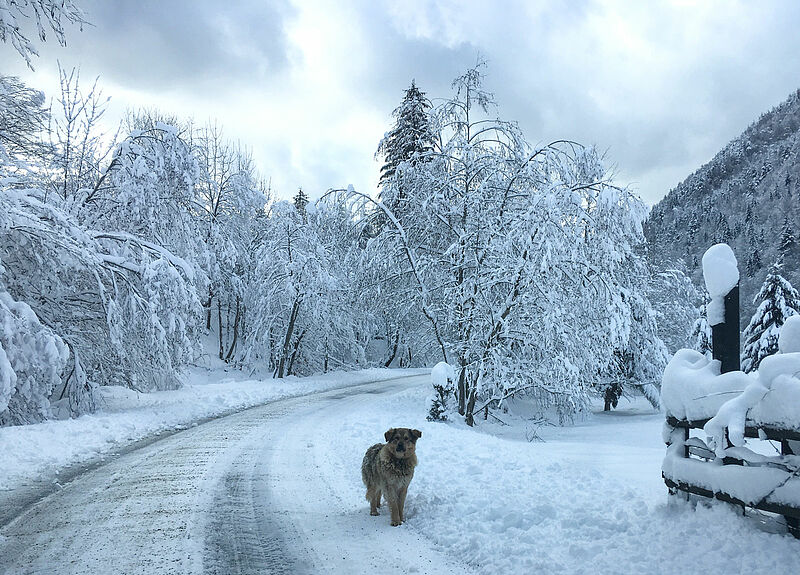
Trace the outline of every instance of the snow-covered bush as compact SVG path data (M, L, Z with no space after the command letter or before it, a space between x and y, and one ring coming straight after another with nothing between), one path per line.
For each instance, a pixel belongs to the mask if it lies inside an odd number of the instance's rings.
M433 395L428 399L429 406L427 418L430 421L444 421L448 420L448 413L454 411L455 403L456 399L455 394L455 381L456 377L452 366L445 362L439 362L431 369L431 384L433 388Z
M50 396L61 382L61 373L67 363L68 351L63 341L47 327L42 325L34 312L26 303L17 301L4 289L2 264L0 262L0 425L14 425L39 421L51 417Z

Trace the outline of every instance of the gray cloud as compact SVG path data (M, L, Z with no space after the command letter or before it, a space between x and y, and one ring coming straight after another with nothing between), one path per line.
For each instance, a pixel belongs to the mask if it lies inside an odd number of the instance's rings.
M80 3L92 25L82 32L70 35L69 59L80 62L82 66L100 70L104 78L116 84L141 90L187 90L199 85L209 88L215 86L226 87L246 81L257 81L280 72L288 66L288 46L284 24L295 12L288 2L228 1L222 3L211 0L148 0L126 1L88 0ZM60 55L58 48L50 43L43 54L43 59Z
M800 84L800 37L794 28L800 19L800 3L790 0L757 3L734 0L696 2L585 0L578 2L458 2L447 0L316 2L215 2L211 0L83 1L94 27L70 34L67 50L48 43L36 65L41 74L27 74L19 61L10 67L36 87L49 88L56 57L69 66L80 63L86 75L100 74L119 106L156 105L175 115L220 119L228 135L250 144L259 163L281 194L291 197L300 185L312 192L349 183L372 192L379 164L372 158L381 135L390 128L392 112L413 77L432 99L448 96L451 79L474 63L480 53L489 63L486 87L495 93L502 118L517 120L533 144L566 137L599 147L617 168L620 183L631 183L647 201L654 202Z

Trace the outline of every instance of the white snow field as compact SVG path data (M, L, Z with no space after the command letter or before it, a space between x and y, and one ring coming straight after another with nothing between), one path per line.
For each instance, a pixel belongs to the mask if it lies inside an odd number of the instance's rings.
M0 527L0 573L443 573L784 574L796 573L800 564L800 542L785 534L777 522L762 523L724 504L694 506L678 497L670 502L659 472L665 451L661 435L664 417L641 402L622 402L616 412L596 414L572 427L542 427L536 431L545 441L527 442L524 421L507 427L479 422L479 428L425 421L431 377L419 375L281 400L203 423L110 458L107 463L89 469ZM383 431L398 426L416 427L424 432L417 445L419 465L406 502L407 523L391 528L387 514L372 518L360 479L360 463L367 446L383 440ZM172 392L181 402L162 401L187 414L194 402L184 391ZM329 385L346 386L365 376L338 375ZM56 422L34 426L80 424L76 422Z

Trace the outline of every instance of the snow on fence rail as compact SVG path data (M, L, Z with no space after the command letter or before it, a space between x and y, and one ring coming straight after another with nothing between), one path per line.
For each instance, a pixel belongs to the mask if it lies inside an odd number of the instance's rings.
M800 315L788 319L779 338L779 353L764 359L757 372L746 374L738 370L738 361L729 361L734 354L738 357L738 337L720 338L712 343L715 347L712 359L695 351L686 349L678 351L665 369L662 384L662 403L666 411L664 440L668 447L662 467L662 476L672 495L678 490L785 516L789 532L800 538L800 335ZM728 269L725 289L709 290L721 305L714 319L721 325L713 332L738 329L738 297L728 297L738 284L738 271L735 275ZM703 429L706 439L691 436L691 429ZM704 273L707 285L714 268L707 269L704 255ZM734 342L736 349L718 349Z

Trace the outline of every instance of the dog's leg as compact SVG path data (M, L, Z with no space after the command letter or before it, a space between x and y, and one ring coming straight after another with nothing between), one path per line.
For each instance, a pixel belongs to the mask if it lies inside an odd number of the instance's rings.
M404 506L406 498L408 486L407 486L400 489L398 495L398 499L399 517L401 522L405 522L404 511Z
M376 499L376 507L379 508L381 507L381 498L382 494L380 489L377 490Z
M377 509L379 505L380 491L375 489L374 487L368 487L366 498L370 501L370 515L375 516L380 515ZM377 496L375 495L377 491Z
M388 502L391 512L391 526L399 526L401 523L401 518L399 497L398 496L399 494L395 491L390 490L391 494L387 493L387 498Z

